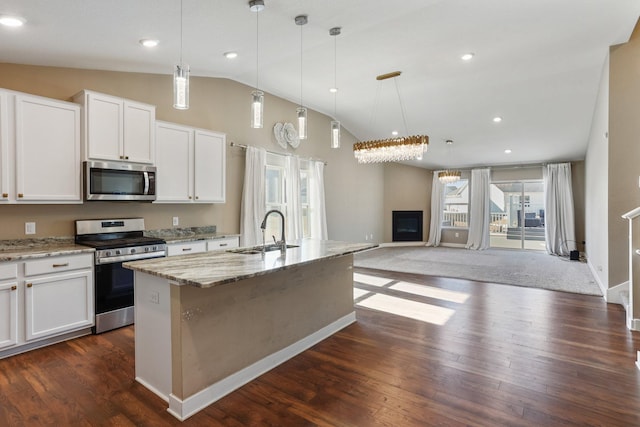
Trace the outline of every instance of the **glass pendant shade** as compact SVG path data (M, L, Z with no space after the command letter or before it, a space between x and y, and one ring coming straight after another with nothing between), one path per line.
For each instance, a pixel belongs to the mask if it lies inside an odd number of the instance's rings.
M340 148L340 122L335 120L331 122L331 148Z
M184 110L189 108L189 65L177 65L174 72L174 108Z
M307 139L307 109L303 107L298 107L296 110L297 114L298 124L298 135L300 140Z
M251 94L252 99L251 108L251 128L263 128L263 115L264 97L264 93L258 90L254 90Z

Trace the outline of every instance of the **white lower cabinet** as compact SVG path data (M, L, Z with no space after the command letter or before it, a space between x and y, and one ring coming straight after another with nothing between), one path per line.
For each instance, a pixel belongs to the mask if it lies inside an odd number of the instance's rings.
M18 292L17 288L18 284L16 280L12 281L0 282L0 349L14 346L17 344L18 320L17 314L18 312Z
M47 257L10 263L0 263L0 358L46 345L77 335L89 333L89 328L94 325L94 286L93 253L77 254Z
M84 271L43 276L27 281L25 285L25 340L28 341L62 333L84 327L89 327L93 325L93 288L92 271Z
M207 241L207 251L225 250L239 247L239 237L224 237L226 238L221 238Z

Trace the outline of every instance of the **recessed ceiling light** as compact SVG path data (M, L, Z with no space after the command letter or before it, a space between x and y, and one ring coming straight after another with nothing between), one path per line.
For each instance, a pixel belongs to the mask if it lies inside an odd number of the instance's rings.
M462 60L467 61L471 60L474 56L476 54L472 53L467 53L461 56L461 58Z
M329 89L329 92L333 93L337 93L338 92L338 88L333 87Z
M150 48L152 47L156 47L159 43L159 41L154 39L141 39L139 42L142 46Z
M228 51L230 52L226 52L223 54L225 58L230 59L232 59L237 58L238 54L237 52L233 51Z
M502 117L498 116L494 117L492 120L494 121L492 122L498 123L502 121Z
M27 22L24 18L16 16L4 15L0 15L0 24L5 26L12 27L18 27L22 26Z
M398 131L394 131L396 130L392 131L392 135L394 136L397 136L398 135Z
M511 149L505 149L504 152L505 154L509 154L513 152L512 151Z

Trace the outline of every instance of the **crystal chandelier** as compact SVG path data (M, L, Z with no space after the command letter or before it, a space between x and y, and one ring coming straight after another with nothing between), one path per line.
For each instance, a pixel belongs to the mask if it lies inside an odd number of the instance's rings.
M184 110L189 109L189 79L190 71L189 66L183 63L182 56L183 32L183 11L182 0L181 0L180 5L180 64L176 66L174 71L173 86L173 97L174 101L173 106L175 109Z
M360 164L414 160L419 160L427 149L429 139L427 135L415 135L394 138L368 141L355 143L353 147L355 157ZM397 83L394 79L396 92L399 101L402 118L404 125L406 134L408 135L406 120L404 110ZM401 71L397 71L377 76L375 79L379 81L400 76Z
M251 0L249 3L250 10L256 13L256 84L255 89L251 93L251 128L263 128L264 93L258 88L259 78L259 14L264 8L264 0Z
M412 136L362 142L358 142L354 144L354 155L358 162L362 164L385 162L414 160L421 156L424 151L426 151L428 143L428 136L423 135Z
M461 172L456 170L447 170L438 172L438 178L441 183L446 185L452 183L459 181L461 177ZM448 154L450 154L451 148L452 150L453 140L447 139L446 141Z
M461 176L460 171L444 170L446 171L440 171L438 174L438 178L440 182L444 184L448 184L456 182L460 180Z

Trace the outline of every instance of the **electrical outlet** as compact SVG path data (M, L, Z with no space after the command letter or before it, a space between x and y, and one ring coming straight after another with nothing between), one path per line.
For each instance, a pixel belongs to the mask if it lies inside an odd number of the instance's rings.
M365 234L365 240L368 241L369 239L369 235L367 234Z
M174 226L178 226L179 224L179 217L175 216L177 217L173 217L172 221L172 225Z
M25 234L29 235L36 234L36 223L34 222L26 222L25 225Z
M149 301L154 304L159 304L159 292L157 291L151 291L149 294Z
M459 236L459 232L455 232L455 237L458 238Z

